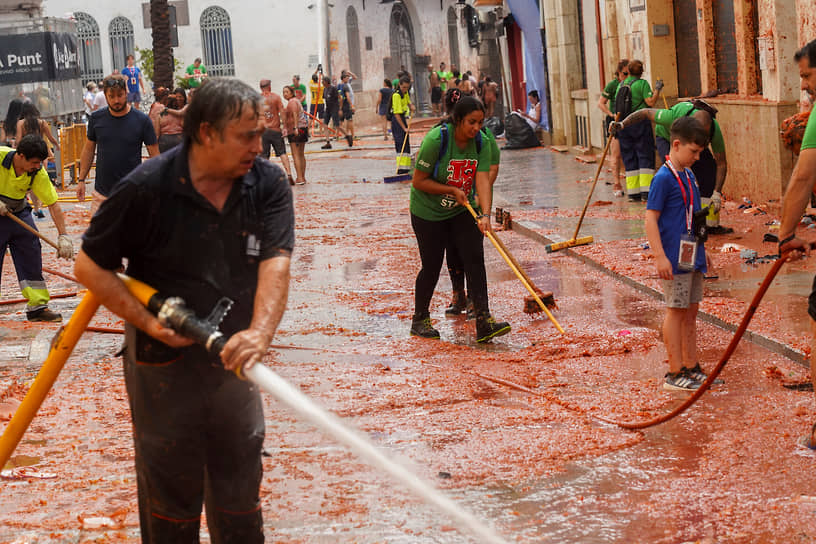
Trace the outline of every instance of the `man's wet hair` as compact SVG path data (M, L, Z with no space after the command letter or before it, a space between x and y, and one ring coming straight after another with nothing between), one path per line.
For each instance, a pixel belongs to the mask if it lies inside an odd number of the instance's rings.
M700 122L700 121L690 116L684 116L674 121L671 126L670 133L670 137L671 141L678 140L683 144L688 144L693 143L701 147L707 146L709 142L709 135Z
M255 116L260 116L262 109L262 98L260 94L245 83L239 80L223 78L208 78L196 91L194 100L190 101L184 116L184 128L183 132L185 140L188 144L192 142L201 143L199 131L202 125L206 123L211 125L222 134L228 122L241 117L245 108L249 107Z
M267 79L261 79L259 83L259 87L262 89L266 88L270 88L271 90L271 80Z
M794 58L797 63L803 58L807 58L810 68L816 68L816 39L808 43L795 53Z
M616 70L617 73L623 72L625 69L628 75L628 68L630 61L627 59L621 59L617 65Z
M47 144L39 135L31 134L27 134L21 138L17 145L16 152L21 156L25 157L27 160L36 159L43 161L47 159L49 154Z
M108 89L114 89L118 88L127 91L127 81L123 75L119 74L114 74L116 75L111 75L104 78L102 87L103 93L107 93Z
M643 73L643 62L639 60L633 60L629 63L628 68L629 74L630 76L641 77Z

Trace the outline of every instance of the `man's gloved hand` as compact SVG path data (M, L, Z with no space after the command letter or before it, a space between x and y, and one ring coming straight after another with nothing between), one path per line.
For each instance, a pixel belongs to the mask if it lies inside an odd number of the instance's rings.
M623 122L613 121L615 122L610 123L609 128L609 133L612 135L616 135L621 129L622 131L624 127Z
M722 194L718 191L714 191L710 199L712 209L714 213L718 213L720 211L722 202Z
M662 79L658 79L655 83L655 90L657 91L661 91L664 86L664 81L663 83Z
M73 258L74 252L72 241L68 235L62 234L64 235L59 235L57 243L58 247L58 257L69 260Z

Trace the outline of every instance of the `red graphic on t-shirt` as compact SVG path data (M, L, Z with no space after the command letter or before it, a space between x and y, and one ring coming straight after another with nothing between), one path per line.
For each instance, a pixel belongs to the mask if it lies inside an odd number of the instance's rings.
M461 189L466 195L470 194L475 177L478 161L471 159L450 159L447 170L449 174L447 180L447 184Z

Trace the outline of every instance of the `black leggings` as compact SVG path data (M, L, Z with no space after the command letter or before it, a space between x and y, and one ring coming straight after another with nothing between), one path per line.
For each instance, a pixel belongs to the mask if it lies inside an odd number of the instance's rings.
M411 214L411 220L418 244L422 266L417 276L415 288L415 315L420 318L428 317L430 303L439 277L446 248L452 245L457 249L464 269L470 295L477 315L489 314L489 310L483 244L484 236L470 215L464 211L453 217L439 221L429 221Z

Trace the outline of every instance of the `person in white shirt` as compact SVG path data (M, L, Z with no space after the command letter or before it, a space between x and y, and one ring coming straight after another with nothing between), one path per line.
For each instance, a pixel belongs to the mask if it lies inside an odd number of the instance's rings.
M84 110L86 117L90 115L94 110L93 102L96 95L97 89L97 85L93 82L89 82L86 86L86 90L83 96L83 101L85 105Z
M92 111L96 111L103 108L107 107L107 102L103 92L102 91L102 85L100 84L96 93L93 100L92 107Z

